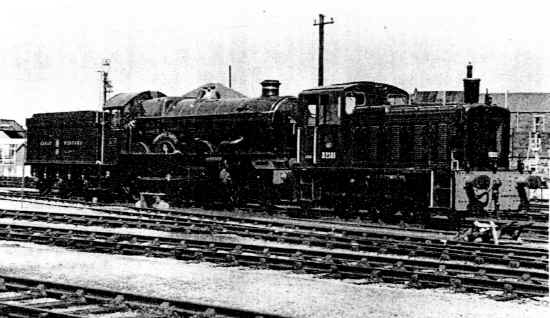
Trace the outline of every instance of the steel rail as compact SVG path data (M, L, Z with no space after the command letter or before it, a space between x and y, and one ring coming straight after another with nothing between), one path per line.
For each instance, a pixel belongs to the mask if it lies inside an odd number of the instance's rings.
M531 232L545 238L548 236L548 213L544 212L533 215L531 211L524 214L531 213L527 218L510 219L510 221L517 221L521 224L535 223L529 227L525 228L526 232ZM59 202L63 203L88 205L88 208L93 209L105 210L107 207L120 206L106 203L94 203L71 199L66 199L47 197L36 195L25 196L23 197L39 200L46 200L54 202ZM357 226L358 225L365 227L390 228L392 229L404 227L384 225L376 223L370 223L361 221L361 223L353 222L344 222L340 221L315 219L316 222L320 222L329 225ZM277 205L274 211L278 212L287 213L290 211L299 211L301 207L289 205ZM405 227L409 231L415 231L420 233L429 232L441 232L446 230L436 229L417 228L409 226ZM249 204L248 211L264 211L258 206L253 204ZM466 218L462 224L463 227L471 224L475 218ZM13 196L5 194L0 197L12 198L17 197L21 200L21 195L14 194ZM444 220L442 216L435 215L438 224L442 225ZM495 221L502 225L506 219L496 219ZM305 220L302 218L282 218L288 220ZM155 209L135 209L146 211L155 211ZM326 209L320 208L313 210L324 211L330 211ZM172 210L183 212L187 210L181 209L174 209ZM193 214L200 214L196 210ZM204 212L207 216L211 212ZM523 213L516 213L519 215L523 215ZM509 215L503 212L502 215ZM127 208L134 208L127 206ZM509 212L513 214L516 212Z
M274 318L283 316L278 315L203 303L149 296L101 288L97 288L28 278L11 276L0 274L0 315L8 317L29 317L68 318L85 317L106 314L125 313L124 317L164 317L169 318L198 316L206 313L222 317L255 317Z
M407 233L429 234L446 234L451 235L457 232L451 232L412 228L406 228L395 226L382 226L378 224L375 225L362 223L349 223L318 221L313 222L302 219L278 218L266 218L244 215L237 215L230 213L207 211L201 211L185 209L171 209L167 210L145 209L133 209L126 211L114 210L103 207L97 207L93 206L85 208L108 213L125 214L135 216L154 214L166 218L173 218L177 216L185 216L183 215L202 217L206 218L210 217L227 221L244 222L248 221L259 224L266 224L270 226L286 226L297 227L314 231L336 233L345 233L349 232L361 235L362 230L368 229L397 230ZM544 240L534 240L534 241L547 242L547 236L544 236ZM533 240L528 238L524 241L531 241ZM412 234L406 235L412 238Z
M145 228L155 230L175 232L182 232L190 234L231 234L265 240L307 245L374 252L385 254L401 254L435 258L448 257L449 259L490 264L508 265L513 262L520 262L523 266L542 269L548 267L547 251L543 249L520 249L518 254L516 248L477 246L473 245L449 244L438 244L431 241L413 241L399 237L366 235L358 236L344 236L293 229L268 227L240 223L230 224L216 220L177 218L169 220L164 218L124 217L113 215L83 215L68 213L55 213L40 211L29 211L0 209L0 217L7 217L16 220L25 220L88 226Z
M8 240L23 241L62 246L92 252L153 256L158 257L174 257L178 259L219 262L241 265L279 269L292 269L315 273L323 273L343 277L371 279L380 274L385 281L400 281L407 280L413 284L420 279L420 283L426 285L450 286L461 285L465 282L479 290L501 290L512 289L517 294L533 296L543 296L548 294L548 272L532 269L457 263L445 259L433 260L407 256L378 255L349 251L327 250L309 247L284 247L261 244L245 244L234 242L222 242L203 239L190 239L182 240L175 238L144 235L120 235L102 231L53 229L42 226L11 226L0 231L0 237Z

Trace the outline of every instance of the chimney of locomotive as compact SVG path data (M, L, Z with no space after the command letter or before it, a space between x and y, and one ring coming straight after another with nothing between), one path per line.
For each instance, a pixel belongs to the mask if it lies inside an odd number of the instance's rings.
M467 71L466 78L463 79L464 85L464 103L469 104L479 103L479 95L480 79L476 78L472 78L473 74L473 67L470 61L467 66Z
M262 97L268 97L279 96L279 86L282 84L277 80L265 80L260 83L262 86Z

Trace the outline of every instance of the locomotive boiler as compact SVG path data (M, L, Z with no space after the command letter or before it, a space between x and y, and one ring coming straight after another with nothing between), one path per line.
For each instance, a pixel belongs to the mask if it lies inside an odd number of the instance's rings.
M108 101L104 109L111 114L114 123L124 131L127 140L121 149L118 173L124 184L134 186L134 191L153 191L169 193L173 201L184 201L204 204L214 198L224 197L218 179L221 168L230 171L233 191L232 200L253 200L258 197L263 185L271 183L271 177L288 173L290 160L295 154L295 115L297 100L291 96L279 96L279 81L265 79L262 83L262 95L256 98L237 98L221 99L213 92L210 96L200 95L195 98L171 97L162 96L136 102L130 98L115 96ZM169 182L171 189L166 189Z

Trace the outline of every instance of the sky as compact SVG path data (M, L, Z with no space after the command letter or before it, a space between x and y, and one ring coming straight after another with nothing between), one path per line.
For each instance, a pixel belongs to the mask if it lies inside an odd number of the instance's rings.
M0 110L0 118L14 119L23 124L33 113L69 111L100 108L101 94L99 75L102 59L111 59L110 77L115 93L157 90L171 96L181 95L207 82L228 83L228 65L232 65L233 88L251 97L260 95L260 82L265 79L276 79L282 82L280 94L297 95L300 91L317 85L318 29L312 25L321 12L336 22L325 27L325 84L361 80L390 83L411 92L416 88L420 90L461 90L466 64L471 61L474 66L474 76L482 79L480 88L495 92L550 92L550 25L546 1L442 1L421 0L411 1L324 1L217 1L151 1L57 0L28 1L20 0L2 4L0 15L0 82L3 98Z

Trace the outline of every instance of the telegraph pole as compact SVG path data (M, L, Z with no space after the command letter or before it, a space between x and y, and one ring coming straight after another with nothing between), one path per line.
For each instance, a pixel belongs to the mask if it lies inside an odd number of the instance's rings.
M99 72L101 76L102 90L102 105L103 107L106 103L108 94L112 92L112 86L111 82L108 78L110 67L110 63L111 63L110 59L104 59L102 65L102 70L97 71Z
M108 93L111 93L113 91L111 82L108 77L110 68L110 63L111 63L110 59L104 59L102 65L102 69L97 71L100 73L101 79L102 91L101 120L100 125L101 125L100 156L98 163L103 165L104 161L104 155L105 133L105 113L103 109L106 104Z
M232 86L232 68L230 64L228 67L228 85L230 89Z
M319 26L319 51L318 74L318 86L322 86L324 82L324 25L327 24L333 24L334 22L333 18L331 18L329 22L324 20L325 16L323 14L319 14L319 20L318 24L314 19L314 26Z

